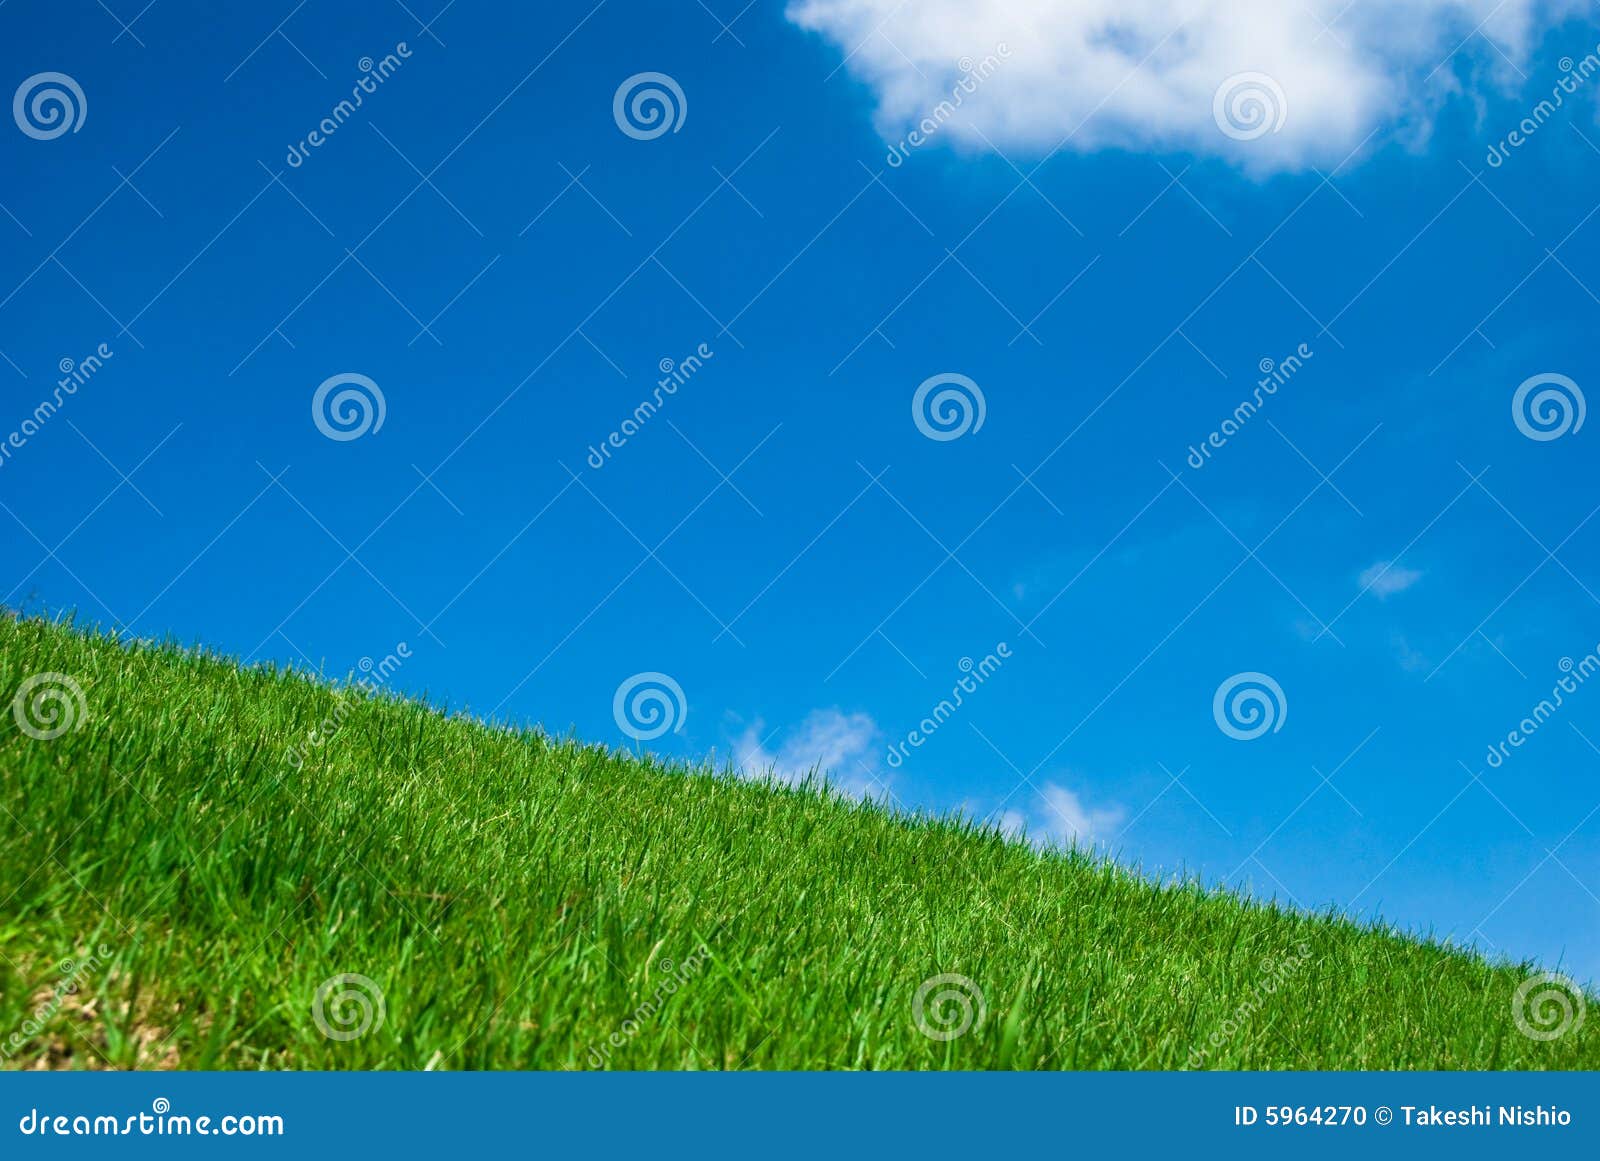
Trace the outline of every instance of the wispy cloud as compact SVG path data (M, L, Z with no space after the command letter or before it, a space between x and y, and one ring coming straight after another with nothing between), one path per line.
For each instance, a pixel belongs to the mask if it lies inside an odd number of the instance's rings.
M1126 816L1125 808L1115 804L1090 807L1075 791L1049 780L1035 793L1030 790L1022 808L1006 809L998 819L1002 830L1015 837L1025 836L1037 846L1090 846L1111 839Z
M1382 600L1412 587L1423 575L1421 571L1399 566L1389 561L1378 561L1367 568L1358 576L1358 584L1363 591L1369 591Z
M1401 668L1407 672L1418 672L1431 667L1431 663L1426 656L1412 646L1405 636L1396 633L1391 639L1395 656Z
M878 754L881 731L872 717L864 712L846 713L835 707L814 710L796 727L768 731L762 719L755 719L734 743L734 763L740 774L753 779L771 775L784 783L795 784L814 771L828 775L831 783L851 798L875 797L887 793L887 778L879 774Z
M1340 161L1382 123L1397 124L1410 138L1426 137L1436 105L1463 86L1457 76L1471 68L1509 85L1539 31L1586 7L1577 0L1408 0L1387 4L1314 5L1273 0L1231 0L1227 3L1175 3L1169 0L885 0L793 0L789 19L832 40L848 58L848 69L872 85L878 100L878 129L888 141L925 122L937 125L932 138L946 137L971 150L1088 151L1107 147L1184 149L1228 156L1253 169L1297 168ZM957 62L983 61L994 55L1000 64L954 103L952 87L965 77ZM1218 90L1232 78L1238 101L1219 104ZM1240 78L1266 77L1269 81L1240 86Z

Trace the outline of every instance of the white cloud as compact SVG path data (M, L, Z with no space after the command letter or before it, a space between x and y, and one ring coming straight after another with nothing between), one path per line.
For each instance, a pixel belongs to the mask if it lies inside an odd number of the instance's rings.
M1535 35L1564 15L1584 10L1581 0L1389 0L1384 4L1321 0L791 0L788 18L837 45L851 72L871 85L877 95L877 128L892 143L928 116L944 122L930 137L934 142L1040 156L1059 147L1083 152L1107 147L1193 151L1223 155L1257 171L1338 163L1380 125L1391 125L1408 139L1426 137L1433 108L1458 87L1453 69L1462 61L1493 85L1513 82ZM1283 95L1282 127L1249 140L1236 140L1219 129L1212 103L1223 80L1246 72L1269 75ZM994 71L954 100L962 60L980 64L994 56ZM935 113L944 100L957 108ZM1459 46L1456 59L1436 69Z
M770 774L783 783L796 784L815 770L828 775L831 784L850 797L865 798L886 793L888 779L878 773L877 742L882 732L869 714L858 712L847 714L836 708L813 710L797 728L768 733L761 719L754 721L734 743L734 764L742 776L756 779ZM776 751L768 748L777 733L784 735Z
M1012 809L1004 811L999 819L1001 830L1015 837L1025 836L1037 845L1088 846L1111 839L1126 815L1125 809L1117 805L1089 808L1075 792L1054 782L1046 782L1037 794L1031 794L1032 804L1028 810Z
M1378 561L1362 572L1357 579L1362 591L1370 591L1381 600L1412 587L1423 575L1421 571L1405 568L1388 561Z
M1429 661L1421 652L1413 648L1405 636L1396 634L1391 639L1396 659L1403 670L1409 672L1417 672L1429 667Z

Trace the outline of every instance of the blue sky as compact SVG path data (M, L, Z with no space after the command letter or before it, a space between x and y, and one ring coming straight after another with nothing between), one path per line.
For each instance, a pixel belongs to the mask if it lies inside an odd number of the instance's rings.
M1541 375L1572 406L1595 381L1600 296L1600 76L1579 76L1600 35L1569 8L1418 0L1406 16L1247 4L1177 15L1165 4L898 7L876 1L545 4L515 17L470 3L279 4L220 16L203 4L15 0L0 8L0 56L11 91L74 81L72 131L15 112L0 138L0 435L18 433L0 464L5 601L343 676L407 646L392 685L453 706L630 747L613 700L633 674L667 674L683 694L651 750L799 769L823 760L850 789L1098 844L1149 873L1185 871L1312 907L1334 907L1600 977L1600 682L1576 689L1496 766L1487 756L1600 642L1600 491L1589 425L1553 437L1512 413L1519 385ZM353 439L328 438L312 416L320 384L363 375L383 397L383 424ZM912 412L920 384L959 375L983 398L983 423L952 439ZM1275 730L1221 729L1213 699L1239 673L1270 676ZM617 90L645 72L672 79L672 130L617 119ZM889 755L990 654L998 661L921 742ZM961 105L892 166L888 153L966 77ZM304 142L364 78L363 57L385 74L317 145ZM659 404L596 468L586 461L647 399ZM56 391L67 359L83 380L42 423L24 424ZM1247 400L1256 405L1195 468L1190 457ZM1240 73L1264 104L1213 102Z

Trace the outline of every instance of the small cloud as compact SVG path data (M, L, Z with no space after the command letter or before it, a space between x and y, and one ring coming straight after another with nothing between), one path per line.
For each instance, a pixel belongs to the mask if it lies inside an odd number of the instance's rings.
M1026 837L1037 846L1090 846L1109 840L1127 815L1125 809L1116 804L1091 808L1073 791L1054 782L1046 782L1033 797L1030 809L1011 809L1003 812L999 820L1001 831L1012 837Z
M1404 636L1396 635L1391 639L1397 661L1403 670L1410 672L1417 672L1430 666L1429 661L1421 652L1412 647L1408 640Z
M1359 575L1358 582L1363 591L1370 591L1379 598L1383 599L1412 587L1423 575L1421 571L1405 568L1388 561L1379 561L1370 566Z
M827 775L830 783L850 798L865 798L887 792L887 778L878 773L877 742L882 733L871 715L860 712L847 714L836 708L813 710L799 726L786 730L767 731L763 721L757 718L733 744L734 763L741 776L754 779L770 776L785 784L796 785L814 772ZM776 750L769 748L779 734L784 735Z

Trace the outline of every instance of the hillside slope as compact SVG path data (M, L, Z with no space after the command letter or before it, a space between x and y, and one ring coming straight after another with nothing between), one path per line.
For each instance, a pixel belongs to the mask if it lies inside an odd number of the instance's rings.
M0 1067L1041 1068L1592 1068L1600 1066L1600 1018L1540 1041L1518 1031L1513 998L1531 972L1403 937L1186 887L1159 887L1077 854L1046 854L951 820L911 820L814 791L754 784L445 716L427 707L173 649L129 646L36 621L0 619L0 694L8 700L39 673L24 699L34 714L5 713L0 737Z

